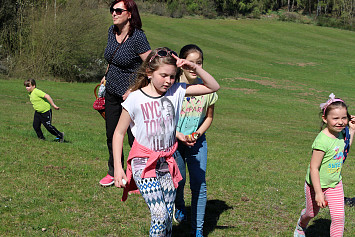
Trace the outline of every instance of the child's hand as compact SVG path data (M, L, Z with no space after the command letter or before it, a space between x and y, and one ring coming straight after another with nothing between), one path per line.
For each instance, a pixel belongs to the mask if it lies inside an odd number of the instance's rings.
M323 193L317 194L316 192L315 196L315 200L318 206L322 208L323 208L327 207L328 203L325 199L325 198Z
M57 107L59 106L53 105L53 107L55 110L59 110L61 108Z
M197 66L196 64L189 61L185 59L182 59L178 57L173 54L172 55L177 61L176 63L177 67L181 67L186 70L191 70L196 71Z
M192 143L196 143L197 139L200 137L200 133L196 132L195 132L191 134L190 134L184 137L187 137L185 138L188 142Z
M178 132L176 132L176 135L177 139L181 141L184 145L189 146L193 146L196 142L195 140L195 142L187 140L186 136L182 133Z
M350 115L349 128L355 131L355 116L354 115Z
M114 183L116 187L120 188L124 188L126 187L127 179L127 178L122 168L121 167L116 169L115 168L114 177Z

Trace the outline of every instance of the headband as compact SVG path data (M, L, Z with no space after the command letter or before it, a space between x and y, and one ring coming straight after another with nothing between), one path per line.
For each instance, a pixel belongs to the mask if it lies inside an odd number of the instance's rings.
M333 103L336 102L343 102L345 105L345 102L344 101L340 99L336 99L334 94L332 92L329 96L329 98L326 103L322 103L321 102L320 107L323 112L323 116L325 116L325 112L328 106Z

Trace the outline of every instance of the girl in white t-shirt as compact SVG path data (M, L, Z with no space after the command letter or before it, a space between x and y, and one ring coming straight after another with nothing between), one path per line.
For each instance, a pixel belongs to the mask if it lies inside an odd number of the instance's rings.
M177 148L176 133L176 127L184 96L193 96L211 93L219 90L219 85L215 79L200 66L192 62L177 57L176 53L167 48L157 48L151 52L138 71L136 84L131 88L132 92L122 104L123 110L113 137L114 176L115 186L124 189L122 200L126 200L128 191L133 190L137 187L145 200L151 212L151 219L150 236L171 236L172 228L172 213L178 182L182 179L173 155ZM175 83L177 67L195 71L205 84L189 85L182 83ZM122 168L121 157L124 135L129 125L135 138L135 140L127 161L127 174Z

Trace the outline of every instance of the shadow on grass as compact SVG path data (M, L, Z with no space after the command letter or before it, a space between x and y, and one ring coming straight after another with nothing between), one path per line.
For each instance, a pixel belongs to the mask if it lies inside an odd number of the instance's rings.
M51 142L58 143L72 143L72 142L68 140L63 140L65 141L61 142L57 139L53 139L52 141L51 139ZM50 141L49 139L48 141Z
M329 237L330 235L330 227L331 221L327 219L318 219L314 221L313 224L307 227L306 236L309 237Z
M225 229L234 228L234 226L221 226L217 225L217 223L221 214L225 211L233 208L234 207L229 206L224 202L226 201L216 200L207 200L204 228L203 232L205 237L209 235L209 233L216 229ZM190 225L191 221L191 207L186 205L187 221L184 222L179 224L180 225L173 226L173 232L172 236L175 237L189 237L191 229Z

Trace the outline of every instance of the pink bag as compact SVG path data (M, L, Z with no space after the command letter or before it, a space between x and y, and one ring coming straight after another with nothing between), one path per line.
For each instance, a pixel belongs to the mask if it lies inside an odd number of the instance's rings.
M96 92L98 87L101 85L99 84L95 87L94 92L94 94L96 98L96 99L93 105L93 108L99 112L104 119L105 119L105 98L103 97L99 97L97 96L97 92Z

